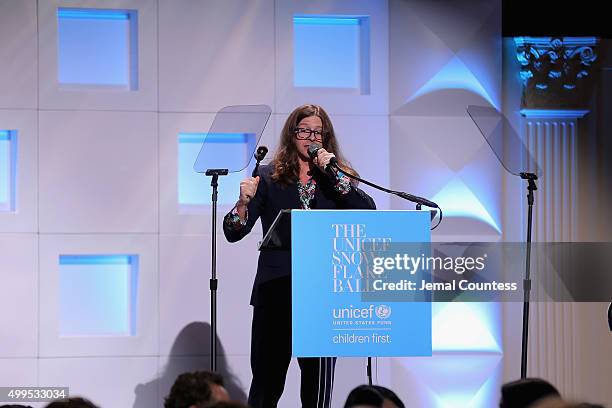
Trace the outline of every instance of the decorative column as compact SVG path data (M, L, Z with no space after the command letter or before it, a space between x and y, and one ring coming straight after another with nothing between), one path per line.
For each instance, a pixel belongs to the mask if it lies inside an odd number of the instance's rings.
M598 40L592 37L586 38L516 37L517 57L522 66L520 75L523 80L521 107L522 122L521 127L522 137L541 169L534 209L533 242L568 242L577 241L578 208L578 121L590 112L587 107L591 69L597 57L595 50ZM533 303L531 309L528 375L546 378L558 387L564 395L573 396L580 390L578 367L579 334L575 333L577 315L575 305L571 303Z
M538 182L538 188L534 210L534 229L533 234L534 242L571 242L577 240L577 184L578 180L577 157L578 119L583 118L589 110L570 110L522 109L521 113L523 117L521 129L525 143L536 161L541 166L541 176Z
M542 176L538 183L539 188L534 209L534 241L548 242L575 241L577 237L577 156L578 120L584 117L589 111L585 109L589 95L591 69L597 58L595 48L599 40L594 37L516 37L517 57L521 65L521 77L523 81L521 104L521 113L523 117L521 129L523 139L541 167Z
M597 58L595 48L599 40L594 37L515 37L515 43L517 47L517 58L521 65L520 75L523 81L521 108L526 109L573 109L585 106L589 91L588 83L591 75L590 71Z

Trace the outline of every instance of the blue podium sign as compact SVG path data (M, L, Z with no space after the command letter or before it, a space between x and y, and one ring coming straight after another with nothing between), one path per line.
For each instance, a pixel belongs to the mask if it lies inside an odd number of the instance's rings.
M292 210L291 215L292 278L292 354L297 357L342 356L382 357L389 356L432 356L431 325L431 303L378 299L371 301L364 300L364 293L372 289L368 286L376 277L370 273L368 255L382 252L391 243L430 242L430 211L319 210Z

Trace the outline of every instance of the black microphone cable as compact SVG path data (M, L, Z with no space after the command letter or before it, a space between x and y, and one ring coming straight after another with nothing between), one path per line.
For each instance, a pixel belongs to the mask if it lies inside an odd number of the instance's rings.
M337 171L341 171L343 174L352 179L358 181L381 191L392 194L417 204L419 209L421 205L439 210L440 216L438 222L431 230L433 230L439 226L443 218L443 210L435 203L422 197L417 196L399 191L388 189L351 174L344 170L339 166L335 157L334 156L326 167L326 170L331 167L335 168ZM308 154L312 160L317 156L317 151L322 148L319 144L314 143L308 146Z

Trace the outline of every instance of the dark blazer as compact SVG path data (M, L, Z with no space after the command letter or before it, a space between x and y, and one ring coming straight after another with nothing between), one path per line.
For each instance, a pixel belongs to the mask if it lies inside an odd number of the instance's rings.
M281 209L301 209L297 183L285 186L270 180L274 168L270 165L261 165L258 174L260 178L256 194L248 204L247 225L237 230L228 227L227 221L223 223L223 228L226 239L230 242L235 242L241 239L250 232L258 218L260 218L264 236ZM289 250L260 251L257 270L250 303L255 306L267 304L282 304L289 305L291 297L290 279L291 269L291 254ZM327 175L317 170L313 176L316 182L315 198L311 203L311 209L376 209L375 204L372 198L360 189L352 187L350 192L346 194L341 194L337 192Z

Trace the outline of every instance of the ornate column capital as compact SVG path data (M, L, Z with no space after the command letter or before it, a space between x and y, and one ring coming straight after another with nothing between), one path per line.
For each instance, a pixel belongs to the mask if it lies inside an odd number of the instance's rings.
M596 48L600 40L595 37L515 37L516 50L517 58L521 65L520 75L523 81L523 89L522 108L534 108L583 107L585 102L584 98L587 80L590 76L593 65L597 59Z

